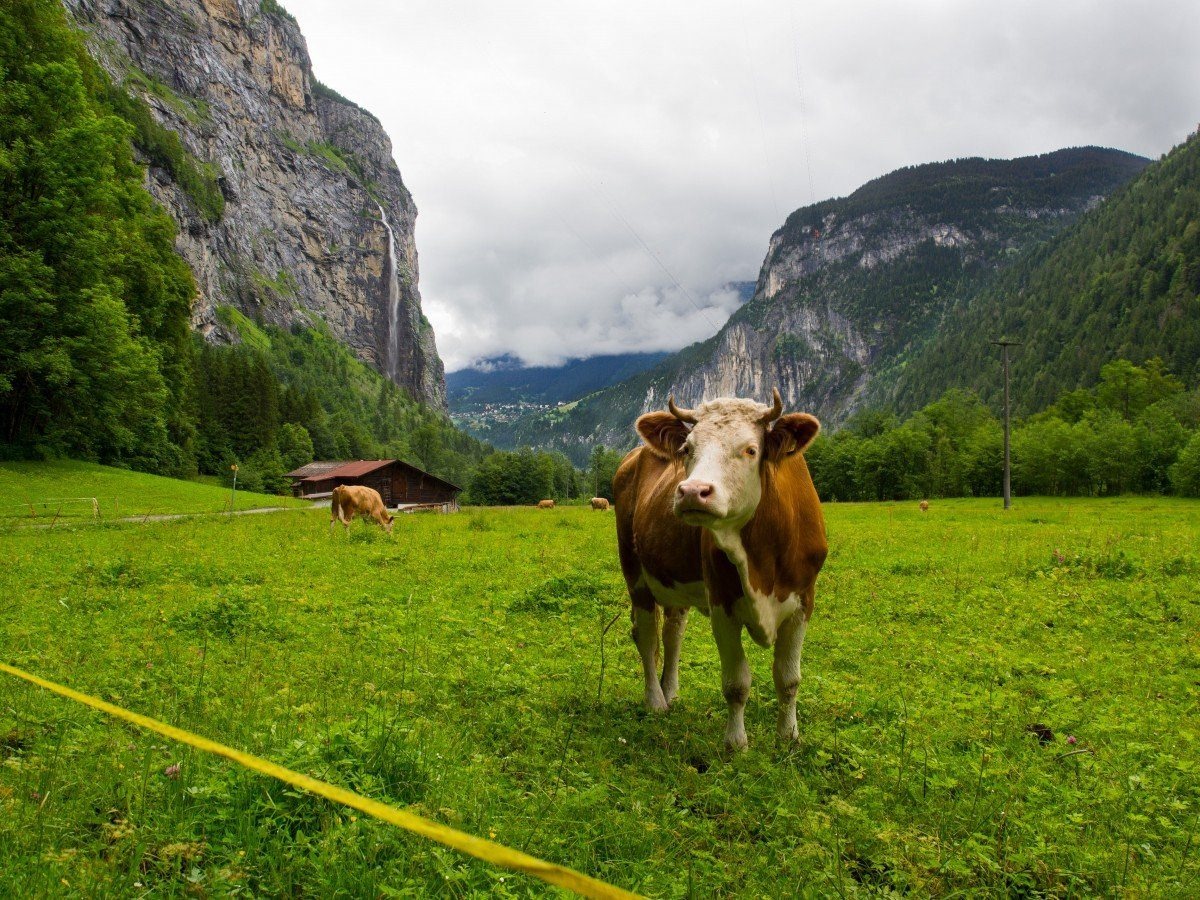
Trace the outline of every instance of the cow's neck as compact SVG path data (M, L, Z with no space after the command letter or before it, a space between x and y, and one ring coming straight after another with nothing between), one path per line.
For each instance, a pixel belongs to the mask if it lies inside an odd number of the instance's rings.
M719 593L711 600L738 614L757 643L772 644L779 623L803 603L804 588L810 580L810 568L805 546L806 523L801 522L797 491L803 489L794 460L789 460L765 474L761 499L754 514L744 525L710 529L713 542L736 571L743 601L732 595L736 590L734 578L723 578L714 586Z

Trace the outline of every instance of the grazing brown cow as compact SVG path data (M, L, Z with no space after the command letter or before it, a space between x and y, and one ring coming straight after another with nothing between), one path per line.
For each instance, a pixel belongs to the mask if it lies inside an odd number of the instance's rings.
M610 507L610 503L606 498L600 497L592 497L590 502L592 510L607 511Z
M919 504L919 509L923 512L927 512L929 508L929 504L928 500L922 499Z
M555 506L555 501L552 499L542 499L537 504L537 508L542 509L553 509Z
M805 413L782 414L782 401L776 389L771 408L746 399L717 399L691 410L679 409L669 400L669 412L647 413L635 425L645 444L626 455L614 478L619 555L632 603L633 635L644 669L646 707L664 712L677 695L679 655L689 608L708 613L721 660L723 693L729 707L724 743L735 750L747 746L743 712L751 684L740 633L744 627L758 645L774 648L773 675L778 701L777 736L786 742L799 738L795 712L803 638L813 609L816 579L827 554L826 534L819 501L802 452L820 430L818 420ZM660 609L666 612L662 630L664 657L661 681L657 676Z
M347 530L355 516L359 515L371 518L379 524L390 534L392 530L394 517L386 511L381 495L374 489L365 486L353 485L340 485L334 488L331 497L331 529L339 519Z

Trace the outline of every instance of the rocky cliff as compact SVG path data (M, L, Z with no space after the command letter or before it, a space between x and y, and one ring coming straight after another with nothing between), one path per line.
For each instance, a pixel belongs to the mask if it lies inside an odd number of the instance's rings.
M788 407L814 412L828 426L836 427L862 405L885 397L897 373L934 336L945 313L967 303L1011 262L1054 235L1143 169L1147 160L1118 151L1084 147L1016 160L967 159L903 169L866 184L852 195L796 210L771 238L754 295L712 339L685 349L654 369L548 415L518 423L516 442L555 447L581 459L593 442L622 447L633 442L631 423L641 411L664 407L669 393L688 406L717 396L746 396L768 401L773 387L779 388Z
M156 122L179 139L165 153L178 164L163 165L150 153L147 186L179 224L177 247L194 271L200 293L193 309L193 327L212 342L236 340L236 332L223 325L222 307L234 307L253 319L283 326L309 326L319 319L360 357L429 406L445 409L444 373L429 324L421 312L414 233L416 208L393 158L390 140L376 119L315 79L303 37L293 19L272 0L64 0L66 7L86 35L89 49L115 82L147 104Z

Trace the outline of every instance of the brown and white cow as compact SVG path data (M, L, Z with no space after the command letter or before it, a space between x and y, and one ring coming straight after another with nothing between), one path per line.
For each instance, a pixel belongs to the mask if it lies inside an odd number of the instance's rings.
M599 511L607 511L610 507L609 501L603 497L593 497L590 501L591 509Z
M390 534L393 526L394 516L388 513L379 492L372 488L358 485L340 485L334 488L331 497L331 530L339 519L347 530L355 516L369 517L378 523Z
M555 501L552 499L542 499L535 505L540 509L551 509L555 508Z
M760 646L774 647L773 675L778 700L777 735L786 742L798 738L795 709L804 634L813 608L816 579L828 551L820 504L802 452L820 430L818 420L805 413L782 414L782 401L776 389L771 408L746 399L717 399L688 411L668 402L670 412L652 412L639 417L635 427L646 443L627 454L613 479L620 561L632 602L633 637L643 664L646 707L664 712L677 695L679 654L690 608L708 613L721 660L723 693L729 707L724 741L729 748L745 748L744 711L751 679L740 636L743 627ZM660 617L664 655L661 680L657 672Z

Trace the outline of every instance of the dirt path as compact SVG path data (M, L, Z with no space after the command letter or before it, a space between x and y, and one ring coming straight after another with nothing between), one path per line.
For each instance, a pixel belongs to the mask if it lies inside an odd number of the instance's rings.
M65 519L55 522L40 522L12 526L16 528L43 529L69 525L99 524L103 522L116 523L145 523L171 521L199 517L230 516L228 511L149 514L98 519L92 518L77 518ZM307 507L266 507L235 510L232 515L245 515L287 512L307 511L318 507L318 503Z

